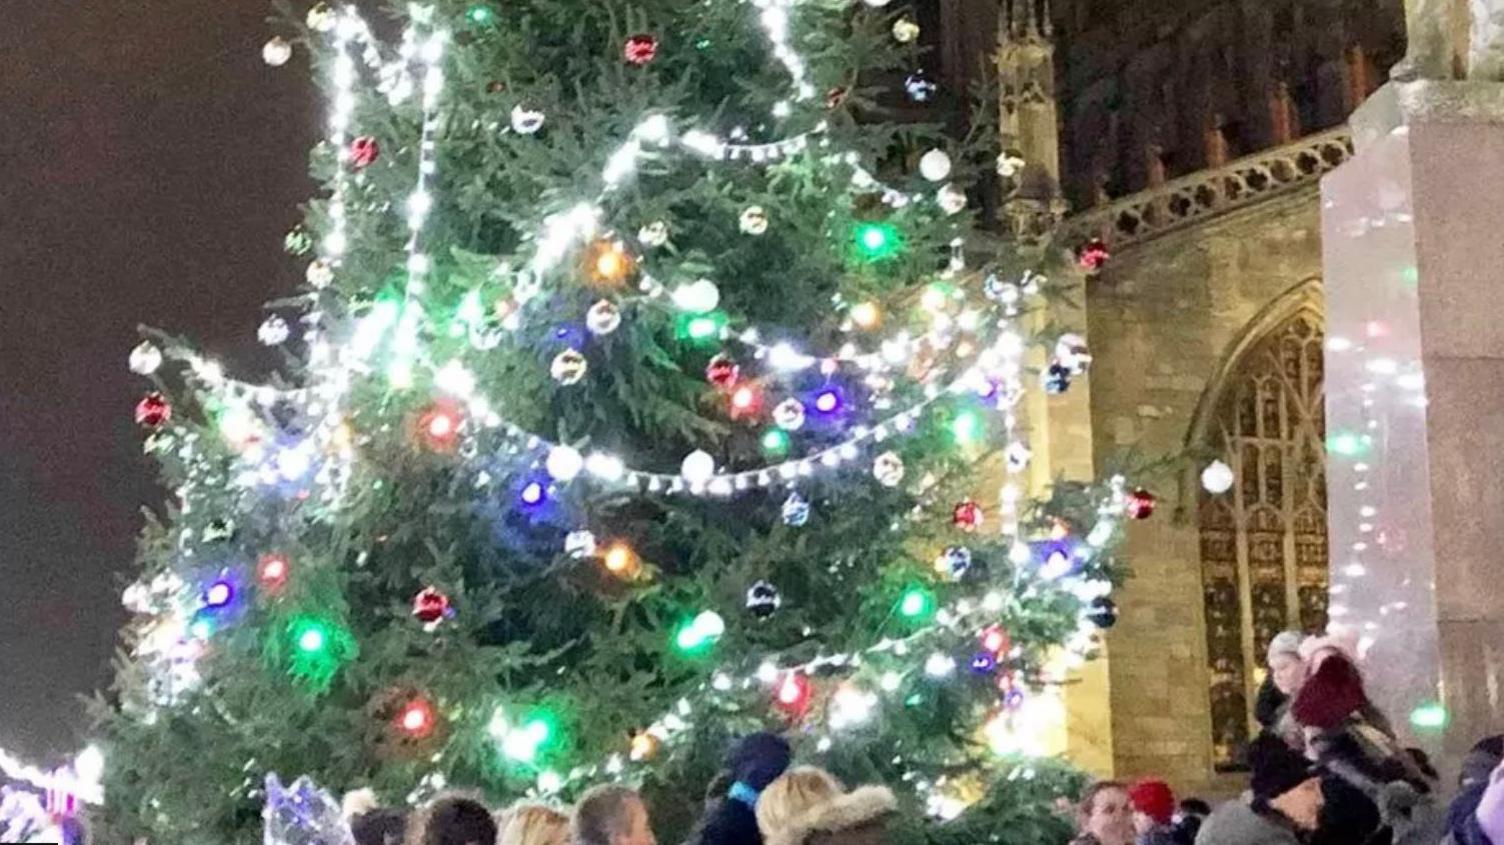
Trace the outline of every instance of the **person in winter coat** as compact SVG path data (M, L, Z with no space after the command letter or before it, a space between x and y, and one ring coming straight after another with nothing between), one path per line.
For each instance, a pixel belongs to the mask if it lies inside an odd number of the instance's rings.
M1307 835L1317 828L1323 800L1319 773L1308 760L1275 736L1264 734L1257 738L1249 747L1249 762L1252 769L1251 799L1230 801L1217 808L1201 827L1196 840L1197 845L1301 845Z
M1274 637L1267 648L1268 673L1258 691L1255 707L1255 716L1260 725L1267 729L1274 728L1290 700L1299 690L1305 679L1307 671L1306 663L1301 654L1302 636L1294 631L1284 631Z
M1486 738L1476 743L1464 759L1459 779L1459 790L1449 809L1447 823L1449 838L1443 841L1448 845L1482 845L1481 831L1476 818L1477 811L1487 790L1491 785L1494 773L1504 761L1504 735Z
M1087 789L1082 798L1077 812L1078 836L1070 845L1134 845L1135 835L1132 800L1127 785L1114 781L1099 781Z
M1130 787L1129 794L1133 809L1133 820L1136 834L1135 845L1175 845L1173 822L1176 806L1172 790L1165 782L1154 780L1143 780Z
M1201 827L1205 820L1211 813L1212 809L1204 800L1197 798L1189 798L1181 801L1174 817L1174 838L1177 845L1193 845Z
M897 808L896 798L889 789L879 786L864 786L815 804L782 824L768 835L765 845L888 845L887 822Z
M710 801L699 827L690 837L686 845L763 845L763 838L759 830L755 809L762 791L785 772L791 761L791 750L786 740L772 733L760 732L749 735L736 744L727 758L725 777L730 785L721 796Z

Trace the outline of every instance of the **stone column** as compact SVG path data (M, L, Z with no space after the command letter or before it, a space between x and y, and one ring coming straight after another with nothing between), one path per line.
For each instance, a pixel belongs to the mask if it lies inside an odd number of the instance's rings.
M1359 636L1371 694L1405 736L1440 757L1446 775L1477 738L1504 730L1504 234L1504 84L1420 81L1383 86L1353 117L1356 157L1323 179L1323 241L1328 324L1327 409L1333 622L1351 626Z

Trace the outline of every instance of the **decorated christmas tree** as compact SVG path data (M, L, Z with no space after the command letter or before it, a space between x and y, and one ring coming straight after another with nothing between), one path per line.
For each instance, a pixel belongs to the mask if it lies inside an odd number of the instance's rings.
M1090 361L1081 339L1050 331L1051 274L1072 273L1044 244L1022 249L994 233L979 198L1009 191L1027 166L981 127L970 139L891 119L897 105L930 98L908 10L882 0L440 0L393 9L369 25L353 7L290 9L264 57L276 66L305 51L330 100L327 136L311 157L324 189L287 247L307 268L305 290L270 306L259 339L285 353L281 376L249 384L177 339L154 333L131 354L131 369L152 381L135 413L174 497L145 530L116 690L100 707L107 757L107 841L258 842L268 773L338 791L368 786L394 806L448 786L476 788L499 804L530 794L567 797L596 782L625 779L647 789L664 837L687 828L730 737L764 727L790 736L798 754L856 782L888 782L910 804L908 840L1059 842L1053 799L1075 775L1037 758L1067 670L1111 620L1118 518L1148 511L1153 499L1111 483L1031 485L1025 392L1064 392Z

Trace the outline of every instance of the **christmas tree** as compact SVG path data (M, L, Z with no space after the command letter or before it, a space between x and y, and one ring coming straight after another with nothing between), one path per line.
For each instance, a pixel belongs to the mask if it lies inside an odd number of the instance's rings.
M1064 391L1090 361L1081 339L1050 332L1052 251L988 235L978 196L1014 187L1025 165L981 129L968 139L889 120L895 103L930 98L908 12L883 0L440 1L397 8L371 26L351 7L286 10L287 33L264 47L274 66L305 48L331 103L326 137L311 157L324 190L287 246L307 267L307 289L271 306L259 338L286 353L283 375L263 385L239 380L180 340L155 333L131 354L131 369L153 381L135 414L175 496L144 533L117 687L100 709L108 760L106 826L112 841L258 842L267 773L342 790L368 786L393 805L450 785L480 789L499 804L529 794L562 796L612 778L645 785L664 834L688 826L729 737L763 727L786 732L800 754L856 782L888 782L912 805L907 840L1058 842L1052 798L1074 775L1030 757L1067 665L1091 652L1096 628L1111 624L1117 520L1153 506L1120 482L1031 490L1023 393Z

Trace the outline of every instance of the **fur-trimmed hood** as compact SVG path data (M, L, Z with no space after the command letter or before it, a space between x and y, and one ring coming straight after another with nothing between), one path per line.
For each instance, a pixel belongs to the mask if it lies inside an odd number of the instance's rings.
M798 817L783 830L769 832L764 845L802 845L817 834L838 834L879 823L883 818L897 809L897 801L890 789L880 786L863 786L816 807Z

